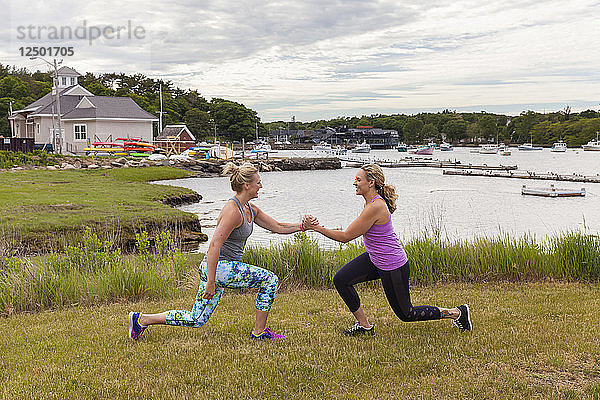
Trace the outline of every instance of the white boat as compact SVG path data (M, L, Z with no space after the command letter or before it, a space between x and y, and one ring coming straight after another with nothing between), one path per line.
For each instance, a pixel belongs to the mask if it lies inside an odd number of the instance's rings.
M259 143L261 144L257 144L251 151L251 153L261 153L272 152L272 149L270 145L265 143Z
M217 146L212 146L209 151L210 158L225 159L233 158L234 154L234 152L232 149L225 146L219 145L215 145Z
M330 152L332 151L332 147L330 143L324 142L323 141L318 144L312 146L312 150L315 151L326 152Z
M453 147L448 143L444 142L440 144L440 151L453 151Z
M561 189L555 188L552 183L549 188L528 188L524 184L521 190L522 195L530 195L548 197L568 197L585 196L586 192L585 187L580 190L574 189Z
M508 146L507 146L502 143L501 142L498 148L498 153L502 156L509 156L511 155L511 151Z
M590 140L587 144L583 146L583 150L586 151L600 151L600 147L599 134L600 133L596 132L596 140Z
M497 145L493 144L487 144L479 147L479 153L482 154L497 154L499 149L499 148Z
M552 152L566 152L567 150L567 145L565 142L561 141L554 143L551 149Z
M364 141L360 144L359 144L353 149L352 150L353 153L368 153L371 151L371 147L370 146L367 142L363 140Z
M535 146L532 145L532 143L525 143L522 145L518 146L518 150L521 151L539 151L543 150L543 147Z
M396 148L398 152L407 152L408 150L408 146L404 143L399 143Z

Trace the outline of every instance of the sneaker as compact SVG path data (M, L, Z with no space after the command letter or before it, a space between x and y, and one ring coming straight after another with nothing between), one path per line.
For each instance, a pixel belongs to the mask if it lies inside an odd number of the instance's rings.
M470 317L470 313L468 305L464 304L457 307L459 309L460 313L459 317L453 321L453 325L458 327L461 332L470 331L473 329Z
M372 326L369 328L362 327L357 321L351 328L343 332L344 335L349 336L359 336L364 334L369 335L374 335L374 325L370 325Z
M130 324L129 336L132 340L136 340L140 339L143 333L147 328L146 326L142 326L139 322L139 318L142 313L136 312L129 312L129 326Z
M251 332L251 339L262 340L284 339L285 337L284 335L273 333L275 332L271 331L270 327L266 327L263 332L261 332L258 336Z

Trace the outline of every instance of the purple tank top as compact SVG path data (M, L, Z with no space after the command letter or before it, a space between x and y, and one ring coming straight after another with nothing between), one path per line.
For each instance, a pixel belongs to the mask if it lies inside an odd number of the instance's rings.
M386 224L380 225L372 225L370 229L362 235L366 251L374 265L378 268L386 271L393 270L402 266L407 262L407 256L395 233L392 225L391 216L390 219ZM377 194L371 201L371 202L378 198L383 198Z

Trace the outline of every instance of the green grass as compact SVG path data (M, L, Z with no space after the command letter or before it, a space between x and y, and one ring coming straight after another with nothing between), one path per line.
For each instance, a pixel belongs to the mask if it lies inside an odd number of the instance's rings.
M104 237L119 240L131 239L136 231L146 230L151 231L158 227L189 223L197 220L195 215L179 211L158 202L166 197L192 193L189 189L145 183L150 180L183 178L189 176L188 172L168 167L150 167L92 171L82 170L50 171L38 170L0 173L0 248L0 253L10 247L29 247L33 250L55 248L63 242L70 242L81 234L84 227L90 227L97 232L102 232Z
M390 310L381 289L360 288L363 304L376 328L375 337L347 338L338 333L353 321L334 290L304 290L278 293L268 322L276 330L287 334L286 340L274 343L256 343L247 339L253 323L254 292L227 291L209 323L200 329L173 327L153 327L136 343L127 340L127 313L131 310L158 312L175 308L190 309L195 293L191 288L185 296L167 300L69 308L58 311L18 315L0 320L0 393L3 399L165 398L170 399L268 399L311 398L342 399L388 398L427 399L538 398L573 399L600 398L600 337L596 332L600 321L600 287L596 284L570 283L519 283L515 284L443 284L412 288L413 303L447 306L468 302L472 308L474 332L460 335L446 320L403 324Z
M58 308L74 304L109 303L123 299L168 298L186 287L196 285L197 275L196 270L203 254L182 254L175 245L173 236L167 230L156 234L153 243L146 232L136 234L136 255L123 255L113 241L105 241L89 229L84 232L79 242L65 246L61 252L34 257L0 257L0 313L8 307L18 312ZM530 238L512 239L507 237L482 239L472 242L443 242L427 239L415 239L405 244L411 264L412 283L425 284L445 282L514 282L558 280L598 282L600 277L600 248L597 238L579 233L568 233L550 239L540 245ZM248 247L241 261L270 269L278 275L284 288L331 288L333 277L339 268L364 251L362 244L353 244L333 250L323 250L304 234L299 234L292 240L268 248Z
M36 150L30 153L6 151L0 151L0 169L5 169L24 166L26 165L31 166L41 166L56 165L62 161L63 157L59 155L40 150Z

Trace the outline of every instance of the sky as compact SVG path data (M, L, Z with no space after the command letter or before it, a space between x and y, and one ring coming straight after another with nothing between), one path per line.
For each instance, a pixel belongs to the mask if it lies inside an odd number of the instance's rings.
M81 73L122 72L169 80L182 89L197 89L205 98L220 97L239 102L256 111L263 122L296 120L305 121L360 115L436 112L446 109L469 112L483 111L513 115L529 110L544 112L559 111L570 105L572 112L600 108L600 0L544 1L478 1L470 0L409 2L393 0L354 1L302 0L267 1L245 0L193 1L189 0L108 2L0 0L0 8L7 13L0 28L0 63L46 71L50 67L43 61L26 57L26 47L72 47L74 55L56 58Z

